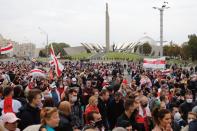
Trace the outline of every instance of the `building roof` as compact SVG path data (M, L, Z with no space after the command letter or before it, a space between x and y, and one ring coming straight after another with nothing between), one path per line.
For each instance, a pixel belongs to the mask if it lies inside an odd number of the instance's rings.
M83 52L87 52L86 51L85 47L81 46L75 46L77 47L72 47L64 48L64 50L67 54L68 55L73 55L78 54Z

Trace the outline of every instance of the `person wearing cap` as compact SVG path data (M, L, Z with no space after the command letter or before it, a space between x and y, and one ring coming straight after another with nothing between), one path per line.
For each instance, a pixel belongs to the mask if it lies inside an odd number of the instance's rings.
M59 104L60 100L60 95L57 89L56 83L54 81L51 85L50 83L50 91L53 101L56 106Z
M20 119L16 117L17 116L13 113L7 113L3 115L2 116L2 120L0 124L0 130L3 131L21 131L19 130L21 129L17 128L17 124Z

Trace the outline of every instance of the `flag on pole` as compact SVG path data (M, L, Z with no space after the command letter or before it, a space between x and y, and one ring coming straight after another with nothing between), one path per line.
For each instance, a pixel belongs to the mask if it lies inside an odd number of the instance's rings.
M144 58L143 65L144 68L161 69L165 69L165 66L166 62L165 57L160 57L162 58L154 58L156 59L150 58Z
M50 52L52 60L53 60L55 66L55 70L57 77L60 77L64 68L64 66L60 63L55 55L52 44L51 45Z
M0 48L0 53L2 54L11 53L9 52L13 51L13 45L10 41L9 44L7 46L3 47Z
M54 66L54 61L52 60L49 61L50 66Z

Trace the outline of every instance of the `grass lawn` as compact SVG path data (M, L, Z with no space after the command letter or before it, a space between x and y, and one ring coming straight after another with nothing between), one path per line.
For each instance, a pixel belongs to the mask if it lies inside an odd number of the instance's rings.
M134 60L135 61L143 59L142 58L140 55L132 53L118 52L108 52L110 53L106 53L104 57L104 58L108 59L117 60Z

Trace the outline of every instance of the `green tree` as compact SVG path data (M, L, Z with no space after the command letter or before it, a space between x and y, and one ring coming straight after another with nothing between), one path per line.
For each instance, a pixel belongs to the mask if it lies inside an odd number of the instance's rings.
M180 56L181 48L179 45L175 44L174 45L171 41L170 44L171 45L166 45L163 47L164 55L165 56L176 57Z
M163 48L163 52L164 56L171 56L168 54L170 54L169 50L170 46L168 45L164 45Z
M45 49L41 50L40 49L39 56L42 57L46 57L47 56L45 51L43 50Z
M181 57L183 60L187 60L191 57L190 52L190 50L187 42L186 42L182 44L180 52Z
M67 55L65 51L64 52L64 48L70 47L70 45L62 42L60 43L52 42L52 43L48 45L50 46L45 46L45 49L44 49L39 52L39 56L43 55L41 56L47 56L47 52L49 57L51 44L53 45L53 48L56 55L60 53L62 57L63 56L66 56Z
M189 35L188 38L189 38L188 45L189 50L192 60L192 61L197 60L197 38L196 34L191 34L193 35Z
M144 43L142 46L143 50L142 53L146 55L149 55L151 53L152 49L152 48L149 43Z

